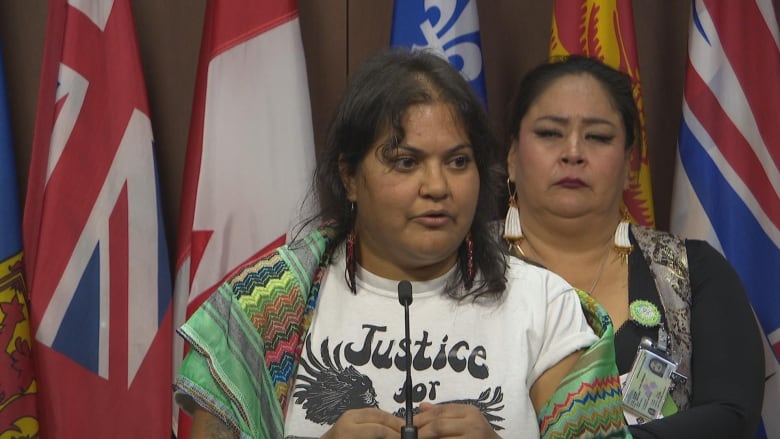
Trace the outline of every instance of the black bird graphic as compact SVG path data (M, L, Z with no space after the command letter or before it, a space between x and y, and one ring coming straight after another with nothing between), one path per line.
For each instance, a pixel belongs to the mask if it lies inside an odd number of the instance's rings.
M294 397L296 404L301 404L306 413L306 419L319 424L334 424L345 411L358 408L377 407L376 393L370 378L360 373L351 365L346 368L342 367L338 353L340 349L341 343L334 349L335 363L331 360L327 337L322 343L320 351L321 362L314 355L311 348L311 338L306 339L306 351L310 364L301 357L300 365L305 369L308 377L299 372L296 381Z
M503 401L503 392L499 385L493 393L493 397L489 400L491 389L489 388L485 390L475 399L465 399L453 400L441 402L437 402L437 404L464 404L473 405L477 407L492 427L494 431L499 431L505 429L496 423L501 422L505 419L493 413L501 410L505 407L503 405L495 406ZM392 414L399 417L404 418L406 410L404 406ZM415 414L419 413L419 407L415 407L412 412Z

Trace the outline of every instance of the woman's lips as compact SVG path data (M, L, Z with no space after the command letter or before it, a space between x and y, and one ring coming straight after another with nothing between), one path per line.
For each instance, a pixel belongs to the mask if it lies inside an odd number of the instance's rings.
M564 178L555 183L557 185L566 188L581 188L587 186L582 180L575 178Z
M451 216L445 213L425 213L414 218L416 222L428 227L440 227L452 221Z

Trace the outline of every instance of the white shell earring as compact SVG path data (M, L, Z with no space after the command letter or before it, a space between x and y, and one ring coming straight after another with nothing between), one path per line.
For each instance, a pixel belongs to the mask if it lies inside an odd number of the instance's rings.
M510 249L515 246L519 252L523 254L520 244L522 243L523 237L519 216L519 212L516 200L516 191L511 190L513 185L509 179L507 179L507 185L509 190L508 209L505 220L503 237L509 244Z
M629 231L630 221L627 212L624 211L622 216L623 218L619 223L614 234L613 245L613 249L617 252L623 263L627 263L629 255L633 249L633 247L630 242Z

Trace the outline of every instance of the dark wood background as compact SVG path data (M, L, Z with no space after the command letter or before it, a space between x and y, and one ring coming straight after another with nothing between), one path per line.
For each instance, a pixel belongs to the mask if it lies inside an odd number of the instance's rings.
M132 4L150 105L151 119L158 147L157 151L166 226L171 249L175 249L184 160L206 0L132 0ZM633 8L646 120L657 228L668 230L670 202L686 60L690 2L682 0L634 0ZM321 145L332 112L349 74L368 55L389 45L393 0L299 0L299 12L306 58L316 142ZM504 111L516 83L528 69L547 57L553 0L478 0L489 115L500 133L503 129ZM47 10L47 0L0 0L0 34L4 48L4 59L21 200L24 196L29 165Z

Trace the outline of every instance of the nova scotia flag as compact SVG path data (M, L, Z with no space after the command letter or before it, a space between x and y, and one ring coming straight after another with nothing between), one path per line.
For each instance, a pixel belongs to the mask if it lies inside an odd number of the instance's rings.
M675 178L670 231L687 237L706 240L725 255L740 276L768 341L766 345L766 379L762 424L758 437L780 438L780 373L780 255L780 129L777 106L780 101L780 41L777 21L772 0L746 0L737 4L723 0L694 0L689 35L689 53L683 107L683 118L679 138L679 155Z
M484 81L484 68L480 39L478 14L476 0L395 0L390 45L408 47L414 50L423 49L432 50L447 60L463 74L483 103L486 103L486 91Z

